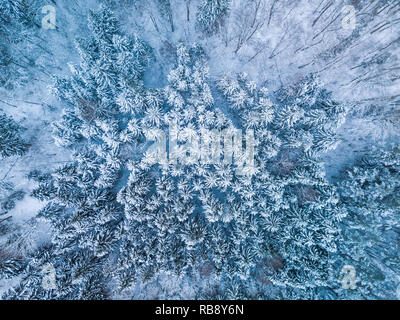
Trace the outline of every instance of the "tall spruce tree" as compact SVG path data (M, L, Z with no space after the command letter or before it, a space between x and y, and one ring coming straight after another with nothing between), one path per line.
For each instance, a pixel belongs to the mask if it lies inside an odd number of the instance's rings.
M339 245L339 251L341 256L340 263L341 267L348 265L353 267L355 271L354 278L350 279L348 274L340 274L341 281L347 276L348 281L354 281L354 287L345 286L338 291L339 297L346 299L399 299L398 295L400 283L400 202L399 198L400 190L400 147L394 147L389 150L376 150L365 156L353 167L346 171L343 181L339 183L342 204L346 207L349 213L347 218L342 223L343 240Z
M117 20L109 10L103 9L98 12L91 12L89 16L89 26L93 36L88 39L77 39L76 45L81 57L81 65L71 66L72 77L65 79L57 79L54 88L56 94L66 106L62 119L54 125L54 137L58 144L72 149L73 153L72 161L60 167L49 175L39 179L35 178L40 185L32 194L40 199L48 201L47 205L38 213L38 217L46 220L51 224L53 233L51 246L43 249L31 258L23 274L21 284L7 294L9 298L97 299L104 298L107 294L107 280L110 276L108 269L104 266L117 254L121 230L120 226L123 219L123 207L116 202L116 195L124 178L124 162L129 158L134 157L141 140L140 131L136 130L134 115L139 119L145 109L157 102L155 95L145 95L141 78L151 56L151 49L137 37L129 38L121 34ZM49 291L41 284L44 276L41 270L49 264L56 270L56 286Z
M23 128L18 124L10 117L9 117L4 114L0 114L0 156L4 158L15 155L20 155L24 153L27 149L28 145L23 139L21 135Z
M214 34L218 32L223 24L229 12L230 0L202 0L197 12L197 26L200 31L209 36Z
M26 62L26 57L21 58L20 50L16 50L20 43L32 36L34 30L37 30L40 26L36 20L36 13L42 0L4 0L0 2L0 86L8 89L12 89L26 82L29 76L29 68L33 61Z

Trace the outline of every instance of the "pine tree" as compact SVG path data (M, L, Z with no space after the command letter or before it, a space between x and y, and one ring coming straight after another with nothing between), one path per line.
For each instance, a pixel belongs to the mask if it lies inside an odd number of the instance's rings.
M397 146L387 151L377 149L364 156L362 160L353 167L347 170L343 180L338 184L342 202L349 212L348 216L342 224L343 241L340 242L339 250L340 256L339 262L341 268L346 265L354 267L356 273L354 279L355 285L354 289L339 288L338 292L339 297L347 299L397 299L396 291L400 283L399 276L400 257L399 250L399 239L400 221L399 210L400 204L399 200L400 182L400 150ZM340 281L346 274L340 274Z
M218 83L218 87L230 103L231 113L243 127L254 128L258 147L256 161L259 172L252 184L257 197L251 202L252 206L247 209L258 217L263 230L267 233L263 241L258 241L258 260L265 261L256 265L256 277L260 281L270 281L283 289L291 287L297 298L306 296L316 298L321 297L324 287L329 287L336 278L335 259L337 252L337 243L340 232L338 223L346 213L342 208L337 208L338 198L337 192L325 179L321 156L324 151L335 146L321 141L321 131L329 129L334 140L336 130L345 114L345 109L332 101L329 94L320 87L316 78L312 77L305 79L293 87L282 89L279 93L278 106L271 102L271 95L266 88L258 89L253 81L249 81L246 74L241 74L235 77L225 77ZM250 256L246 256L245 265L252 264ZM311 121L315 114L319 114L319 121ZM241 232L235 232L236 237ZM238 252L239 257L244 254Z
M119 30L118 21L107 8L89 14L89 27L93 36L88 40L78 39L76 45L81 57L81 63L75 67L71 65L72 77L55 81L54 92L66 106L62 119L54 124L54 136L57 143L72 150L72 161L61 166L49 175L39 177L31 175L38 183L38 187L33 192L34 196L47 202L46 206L38 213L37 218L43 219L49 222L52 228L52 237L51 246L44 248L30 259L22 275L20 285L5 295L10 298L65 299L100 299L108 296L107 283L111 272L105 267L119 250L123 217L123 208L115 199L124 175L124 163L135 155L135 146L140 144L140 135L129 130L133 125L128 125L134 116L143 118L145 109L157 103L157 99L152 99L157 93L146 95L142 81L142 76L151 56L151 50L139 37L127 38ZM50 264L56 270L56 288L47 291L42 285L43 274L41 269Z

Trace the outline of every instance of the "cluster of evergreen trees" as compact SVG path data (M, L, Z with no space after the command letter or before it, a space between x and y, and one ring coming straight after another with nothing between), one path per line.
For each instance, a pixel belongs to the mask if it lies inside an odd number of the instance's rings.
M357 278L356 289L352 290L345 290L340 293L340 297L350 299L399 299L398 290L400 283L400 197L400 150L398 146L385 150L376 150L365 156L353 167L346 171L343 181L339 183L341 198L341 204L349 211L346 219L342 221L342 232L343 240L340 244L341 263L354 266Z
M334 285L336 271L333 267L340 232L338 223L346 214L337 206L338 196L335 188L326 181L321 155L335 144L335 131L345 115L344 108L332 101L328 93L320 88L315 78L306 79L295 87L283 89L278 96L280 101L274 105L268 97L268 92L266 88L257 89L255 83L247 80L246 75L240 75L235 79L226 78L219 82L219 87L230 103L232 113L242 126L254 128L259 145L256 159L259 172L254 178L251 185L254 193L250 206L245 209L246 215L260 221L260 231L265 234L261 245L268 246L260 251L267 255L256 260L271 260L280 260L278 267L261 270L264 276L278 286L304 289L308 292L316 291L320 287Z
M197 12L197 25L198 29L208 36L217 33L220 29L224 22L229 12L230 0L203 0L200 5Z
M109 10L103 9L89 15L90 38L75 41L81 59L79 65L71 66L72 77L56 79L54 91L65 106L61 120L54 124L54 137L57 144L73 151L72 161L49 173L34 172L30 177L39 184L32 195L48 203L37 215L51 224L53 241L22 261L7 260L0 267L2 274L10 277L20 273L21 282L3 296L7 299L104 299L162 275L194 279L207 267L215 284L215 291L198 290L196 298L269 298L266 288L272 284L281 290L275 298L334 298L349 294L340 288L340 269L345 264L352 264L362 274L358 291L350 291L367 298L379 296L380 290L393 290L400 255L385 240L398 238L399 151L384 153L351 170L346 181L336 187L326 181L322 155L338 143L336 132L346 116L345 108L334 101L313 76L273 94L264 87L260 88L244 74L227 76L213 84L209 79L206 56L201 47L178 44L177 63L168 76L168 85L162 89L147 89L143 82L144 73L152 58L152 49L137 36L127 37L121 33L117 20ZM181 128L177 150L170 150L169 158L196 152L179 147L192 136L210 130L253 129L256 142L255 165L248 174L239 175L231 164L204 163L200 161L172 164L166 159L154 164L148 151L148 139L155 129L167 131L171 122ZM222 16L226 14L229 1L205 1L198 17L198 21L208 20L207 34L217 30ZM56 287L50 290L43 286L43 270L50 263L56 271ZM224 105L214 101L217 94Z

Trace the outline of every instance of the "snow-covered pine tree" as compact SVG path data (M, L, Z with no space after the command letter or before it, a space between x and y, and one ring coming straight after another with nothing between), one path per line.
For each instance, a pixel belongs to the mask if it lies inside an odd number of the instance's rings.
M73 150L73 160L41 180L33 195L49 202L38 215L50 222L54 230L52 245L31 259L19 286L4 296L16 298L67 298L106 297L108 282L116 280L121 292L137 283L145 283L164 275L172 275L180 279L196 279L206 265L214 279L221 298L264 296L265 284L271 281L279 286L315 291L329 284L334 271L332 258L336 249L337 224L343 213L336 208L337 197L334 189L325 182L320 156L325 147L319 147L319 130L335 130L343 110L322 94L323 90L305 90L311 81L297 85L303 90L296 95L286 97L286 102L272 103L267 88L259 88L243 74L233 79L225 78L218 85L231 107L228 117L215 103L209 83L205 55L199 46L188 48L180 43L177 52L177 64L168 77L168 85L162 93L145 89L141 80L149 55L149 48L137 38L129 39L120 34L116 20L108 10L90 14L89 24L94 37L85 41L76 41L82 64L71 68L73 75L70 79L57 79L55 92L68 106L61 121L56 124L54 134L57 142ZM232 132L236 129L253 129L256 137L255 167L251 167L253 175L240 175L231 163L199 161L196 143L189 148L183 144L197 135L214 130ZM156 162L144 143L144 137L156 137L155 129L165 131L176 125L169 133L172 140L178 129L175 147L169 150L169 158ZM57 272L57 288L49 292L41 287L41 268L50 262ZM206 297L209 293L199 291L198 296ZM239 163L241 159L237 154L233 159ZM212 136L204 141L213 142Z
M229 12L230 0L202 0L197 12L197 26L200 31L209 36L218 32L223 24Z
M333 116L324 121L310 123L311 111L320 109L319 101L309 105L309 95L305 94L295 107L273 104L266 89L259 89L243 75L234 80L224 79L218 84L232 106L232 115L242 128L253 128L257 139L256 165L259 173L250 177L239 175L230 164L203 163L199 161L182 162L181 153L197 154L195 149L184 149L182 144L193 134L213 129L234 130L233 122L215 106L208 80L208 72L203 51L197 45L190 49L182 44L177 49L177 66L170 72L163 98L154 94L135 95L138 89L104 86L104 81L96 82L96 76L89 78L90 68L84 73L86 86L76 91L78 80L74 77L70 87L64 80L58 88L60 94L72 103L82 92L99 102L100 108L91 112L94 120L80 113L81 108L73 108L73 122L81 136L72 142L82 147L75 150L75 161L58 169L51 178L43 180L35 195L51 201L39 214L50 220L55 230L53 241L53 265L61 270L73 269L76 257L82 255L94 258L78 262L90 264L83 269L91 271L79 276L64 271L56 296L78 297L80 285L91 288L90 275L95 273L100 285L107 280L99 274L97 267L111 263L115 268L107 268L106 276L118 280L120 290L129 289L134 283L145 283L162 275L171 275L194 280L204 266L208 266L215 279L221 298L237 296L243 297L264 296L265 284L270 281L284 288L293 288L298 296L301 289L316 298L319 288L329 285L333 274L333 256L336 250L337 223L341 218L342 212L336 208L337 198L334 190L325 180L319 155L323 149L317 147L316 134L322 125L334 129L339 116ZM106 163L120 157L107 143L117 143L116 133L126 131L123 135L139 142L140 133L155 127L166 131L171 122L183 130L177 141L176 150L170 150L170 157L177 158L177 163L162 162L155 165L147 151L142 159L138 158L128 160L129 179L122 185L117 173L126 170L121 166L111 166ZM90 90L90 83L102 84L106 92L118 92L116 106L136 117L112 122L114 111L109 109L103 111L101 101L109 102L113 94L98 98L96 90ZM161 108L164 98L169 108L165 112ZM104 292L104 286L95 287L95 292ZM207 297L207 292L198 291L199 297ZM126 129L117 126L120 121L127 124ZM62 140L62 131L56 129L57 136ZM107 64L111 75L111 68L118 64ZM66 134L68 145L72 134ZM83 68L90 59L85 58ZM299 131L300 135L287 133ZM114 193L120 189L116 200ZM107 125L102 122L105 116Z
M15 155L21 155L28 149L28 144L22 139L21 134L23 128L10 117L9 117L4 114L0 114L0 156L4 158Z
M12 156L19 156L25 153L29 146L21 136L23 128L10 117L0 113L0 159ZM0 236L9 233L11 224L10 223L12 217L9 213L15 206L15 202L22 199L25 193L21 190L15 190L12 182L6 180L7 173L0 182ZM22 270L24 263L19 259L12 259L4 250L0 250L0 279L10 277L17 274Z
M232 123L220 111L215 109L214 102L208 82L208 70L205 64L205 56L200 47L188 48L181 43L177 50L177 64L168 77L169 84L163 92L169 109L164 116L159 116L159 128L168 131L169 125L173 124L181 129L177 149L169 150L170 158L177 158L177 164L160 163L155 165L145 155L141 161L131 163L128 183L119 193L118 198L125 208L126 222L124 244L121 248L118 273L120 280L120 288L123 289L133 284L135 280L146 281L163 274L173 274L181 278L185 275L194 279L202 265L208 264L214 268L214 262L220 278L224 276L224 271L231 256L228 251L229 241L232 231L228 226L232 218L225 199L232 179L232 168L214 166L210 164L203 164L195 160L191 163L184 163L180 154L188 152L195 157L198 150L193 149L187 150L180 147L193 133L198 134L203 131L215 128L222 129L232 127ZM213 229L225 244L223 248L211 245L210 234ZM227 181L224 188L219 188L216 183L223 178Z
M0 253L0 278L1 280L5 279L9 279L13 277L14 276L18 275L24 270L25 266L25 261L22 259L15 258L10 256L8 253L1 250Z
M39 7L41 0L4 0L0 2L0 87L11 89L25 83L28 79L28 69L30 62L26 63L26 58L20 59L21 53L16 49L17 45L32 35L33 31L40 27L36 20L36 13Z
M245 211L259 219L262 226L261 232L266 232L266 240L259 245L260 257L256 266L257 276L260 282L269 281L285 289L291 289L296 297L321 297L324 287L329 286L334 282L337 272L334 268L339 232L339 222L346 213L337 207L338 197L334 188L325 179L321 156L324 151L333 147L334 143L326 143L320 132L327 129L333 134L344 118L345 109L330 99L330 95L320 87L315 77L310 77L290 88L285 88L275 94L278 104L271 103L272 96L266 88L258 89L254 82L248 80L246 74L241 74L236 77L224 77L217 85L228 101L231 113L243 127L254 128L257 141L257 148L256 164L260 173L254 177L252 186L255 196L249 198L251 205Z
M170 0L156 0L156 4L161 15L164 19L166 19L170 27L170 31L173 32L175 30L173 17L172 12L171 4Z
M349 299L398 299L398 290L400 283L400 202L399 198L400 190L400 147L393 147L387 151L378 149L371 152L365 156L353 167L346 171L344 178L338 185L340 191L342 204L348 209L348 217L342 223L343 240L339 243L340 267L348 265L355 267L354 289L346 289L346 285L337 290L340 298ZM346 274L338 274L339 280L345 279Z

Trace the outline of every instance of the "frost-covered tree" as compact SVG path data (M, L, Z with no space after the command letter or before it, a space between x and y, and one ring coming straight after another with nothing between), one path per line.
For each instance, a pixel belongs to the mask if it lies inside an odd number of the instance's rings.
M0 159L12 156L19 156L25 153L29 146L21 136L23 128L10 117L0 113ZM12 217L9 213L15 206L15 202L22 199L25 193L21 190L15 190L12 182L6 180L7 173L0 181L0 236L10 233L11 226L10 221ZM22 270L23 263L18 259L17 260L9 258L7 253L0 249L0 278L12 276Z
M4 114L0 114L0 156L3 158L8 157L14 155L20 155L24 153L27 149L28 145L21 136L22 127L18 124L10 117L9 117Z
M255 294L262 295L265 283L272 282L283 288L293 288L298 296L321 297L320 289L331 284L336 274L334 265L339 231L338 223L345 213L337 207L338 199L335 189L325 180L321 156L332 144L321 145L320 131L329 129L333 133L343 119L344 109L329 99L329 94L321 89L313 77L297 85L298 96L288 96L278 105L273 104L266 88L259 88L243 74L233 79L225 78L217 84L232 107L231 114L241 128L254 130L257 138L256 165L252 176L240 175L233 169L233 165L203 164L195 157L189 162L172 162L165 159L154 166L151 155L146 154L141 162L131 162L128 185L119 192L118 199L123 204L129 227L125 227L127 236L120 265L121 286L125 288L134 278L149 279L160 274L186 275L192 278L206 265L214 274L219 294L198 291L198 297L226 298L231 297L251 297ZM177 142L187 142L193 131L200 132L205 129L234 130L233 122L214 103L201 50L197 46L190 49L180 44L177 51L178 64L169 74L165 95L169 107L159 128L174 122L182 133ZM169 159L180 159L179 154L195 154L195 150L185 148L178 143L177 149L169 150Z
M76 44L81 57L81 64L71 67L72 76L66 79L58 78L54 86L54 91L66 106L62 119L54 125L54 136L57 143L61 146L72 148L73 154L72 161L58 168L49 175L31 177L39 183L38 188L33 191L33 195L48 202L37 216L51 223L53 233L51 246L33 256L23 274L21 284L6 295L11 298L78 298L85 299L105 297L108 274L105 265L118 250L118 243L121 231L120 225L123 218L123 207L116 202L116 195L120 187L119 182L124 178L123 165L124 161L135 156L141 137L136 122L147 108L157 104L156 94L145 95L141 79L151 54L150 48L137 37L127 38L120 32L117 20L109 10L105 9L98 12L91 12L89 18L89 26L93 36L88 39L77 39ZM43 269L49 262L57 271L56 288L49 291L42 286Z
M342 202L348 211L348 217L342 221L343 240L339 244L340 261L341 266L350 265L355 268L354 289L338 289L339 297L349 299L396 299L397 290L400 284L400 202L399 198L400 188L400 147L394 147L388 151L376 150L367 155L353 167L346 171L344 179L339 184ZM339 278L344 278L346 274L341 274Z
M202 0L197 12L197 28L207 35L211 35L217 33L220 29L223 24L225 19L229 12L230 0Z
M9 279L13 277L14 276L18 275L24 270L25 266L25 262L21 259L9 257L7 253L2 250L0 252L0 279Z

